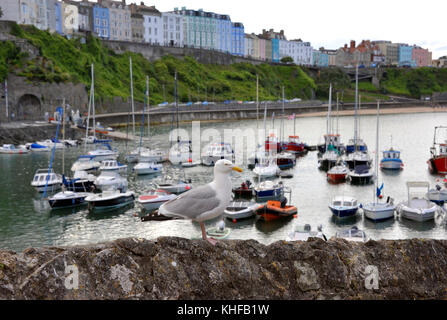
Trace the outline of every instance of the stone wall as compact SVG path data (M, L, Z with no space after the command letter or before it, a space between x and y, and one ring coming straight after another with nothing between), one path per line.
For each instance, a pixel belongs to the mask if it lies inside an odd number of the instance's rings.
M69 247L29 248L20 253L9 251L0 251L0 299L158 299L213 300L266 299L447 299L447 241L426 239L369 241L365 243L350 242L339 239L326 242L315 238L305 242L276 242L267 246L253 240L221 240L214 246L202 240L190 240L179 238L163 237L153 241L133 238L93 245Z
M62 105L62 99L65 98L66 103L76 110L78 109L82 112L87 111L88 105L88 94L84 84L62 83L50 83L34 82L30 81L25 78L9 74L7 79L8 83L8 112L11 121L18 120L44 120L45 111L53 115L57 107ZM4 94L4 83L0 83L0 90L2 94L0 97L0 122L6 122L6 100Z

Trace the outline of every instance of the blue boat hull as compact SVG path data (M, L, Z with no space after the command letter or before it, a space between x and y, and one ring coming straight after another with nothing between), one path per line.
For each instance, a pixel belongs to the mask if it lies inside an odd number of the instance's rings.
M337 209L329 207L333 215L338 218L345 218L355 216L358 210L358 208L346 209Z

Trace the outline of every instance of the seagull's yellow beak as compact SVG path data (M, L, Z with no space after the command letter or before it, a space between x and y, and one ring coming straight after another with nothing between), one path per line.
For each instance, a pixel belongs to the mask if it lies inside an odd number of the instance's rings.
M234 166L233 165L232 170L239 172L243 172L243 169L239 168L241 167Z

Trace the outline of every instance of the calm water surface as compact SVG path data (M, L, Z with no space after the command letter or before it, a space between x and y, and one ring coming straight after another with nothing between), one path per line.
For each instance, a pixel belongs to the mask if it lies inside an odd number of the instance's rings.
M201 237L199 224L184 220L176 220L157 222L141 222L139 209L133 205L113 211L100 214L88 212L85 207L74 209L52 211L29 184L37 168L48 168L50 153L39 154L33 153L25 155L0 155L0 248L19 251L31 246L73 245L94 243L126 237L139 237L151 239L163 236L177 236L189 238ZM315 229L318 224L322 224L326 235L332 236L339 230L355 225L365 230L371 239L391 239L424 238L447 239L446 221L442 215L430 222L418 223L399 218L377 223L366 220L360 213L356 218L340 222L333 219L327 205L333 195L353 195L362 203L372 201L374 186L352 186L348 184L332 185L327 183L325 173L317 169L317 152L310 152L305 157L299 158L293 172L293 179L283 179L284 183L292 188L291 203L298 207L298 219L266 223L253 219L233 223L226 220L227 226L233 229L229 239L255 239L266 244L285 239L296 223L310 223ZM400 149L405 166L402 172L390 174L381 172L379 180L384 183L384 195L393 197L396 203L407 199L406 180L428 181L433 185L439 177L430 175L425 161L429 158L429 149L432 143L434 126L445 124L447 120L447 113L423 113L419 114L381 115L380 150L390 147L391 134L394 147ZM296 131L303 141L311 145L322 143L322 136L326 130L326 117L309 117L296 119ZM360 135L368 145L370 151L374 151L376 142L376 116L361 116L360 121ZM186 176L191 179L196 186L210 182L212 178L212 168L199 166L185 169ZM235 121L231 122L201 124L201 129L214 128L218 130L256 128L256 121ZM150 188L154 177L134 177L129 169L129 189L139 194ZM160 147L170 147L167 138L171 126L158 126L151 129L153 143ZM344 144L353 136L353 116L339 117L339 131ZM65 150L65 172L69 173L72 162L84 151L82 147ZM239 185L243 180L253 178L251 171L245 168L243 173L232 172L233 186ZM62 169L62 151L56 151L55 170L60 173ZM293 134L293 120L285 120L285 134ZM123 141L112 144L121 151L120 158L124 155L127 146ZM191 133L191 123L180 126ZM275 128L279 128L280 120L275 120ZM207 223L210 227L218 221L214 220ZM272 122L268 121L268 128L272 127ZM244 150L248 155L252 150Z

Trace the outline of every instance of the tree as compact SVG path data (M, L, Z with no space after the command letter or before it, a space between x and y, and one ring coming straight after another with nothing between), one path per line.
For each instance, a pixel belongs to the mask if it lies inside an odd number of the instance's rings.
M285 63L290 64L294 62L292 57L288 56L281 58L280 62L281 61L283 63Z

